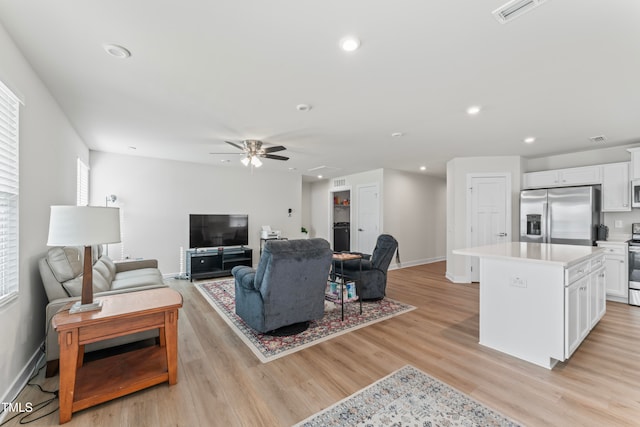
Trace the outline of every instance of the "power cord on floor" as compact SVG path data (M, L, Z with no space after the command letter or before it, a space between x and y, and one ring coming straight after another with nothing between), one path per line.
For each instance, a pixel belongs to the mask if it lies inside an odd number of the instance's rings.
M40 411L45 408L58 399L59 393L57 389L52 391L43 389L41 385L36 383L31 383L39 374L42 369L46 366L46 361L30 378L27 382L26 386L36 387L43 393L53 395L48 399L40 403L29 405L30 406L25 405L25 408L20 408L21 411L0 423L0 427L19 417L20 417L19 422L21 425L30 423L50 415L59 409L59 406L47 413L39 415L37 418L30 419L29 417L35 416ZM0 411L0 415L8 408L4 405ZM15 399L11 403L13 406Z

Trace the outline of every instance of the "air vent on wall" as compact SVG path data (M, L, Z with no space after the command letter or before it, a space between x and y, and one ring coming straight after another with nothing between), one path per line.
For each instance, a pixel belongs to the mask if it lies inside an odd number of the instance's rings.
M337 179L333 180L333 186L334 188L347 186L346 185L346 178L339 178L341 179Z
M526 13L548 0L512 0L492 12L492 13L500 23L506 23Z
M607 143L606 138L604 135L601 135L597 136L591 137L589 138L592 142L597 143Z

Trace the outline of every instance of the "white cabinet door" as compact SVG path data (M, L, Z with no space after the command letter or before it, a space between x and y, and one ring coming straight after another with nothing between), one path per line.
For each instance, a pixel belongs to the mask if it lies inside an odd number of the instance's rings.
M602 165L602 212L631 211L630 194L631 194L629 172L629 162L615 163Z
M597 290L598 294L597 301L597 307L598 313L596 317L596 324L605 315L606 311L606 269L602 269L598 274L598 281ZM596 325L594 324L592 327Z
M605 278L605 282L606 294L615 297L624 298L628 298L628 245L624 242L598 242L598 246L605 250L605 267L606 271Z
M628 292L628 277L627 260L626 256L614 255L606 255L605 261L606 275L606 294L618 297L626 297Z
M593 328L604 315L605 305L605 272L604 267L590 273L590 278L588 291L589 307L589 330Z
M565 358L569 358L582 341L587 334L590 326L589 319L589 305L588 292L590 276L585 276L565 288Z
M585 185L597 184L601 183L601 167L599 166L593 166L565 169L560 170L560 184L564 186Z
M640 179L640 148L631 148L627 149L631 154L631 179Z
M568 186L585 185L602 184L601 165L592 166L553 170L525 173L523 177L523 188L527 189L536 188L542 188Z
M560 185L559 174L558 170L551 170L547 171L524 173L523 184L523 188L528 189L537 188L541 188L554 187Z

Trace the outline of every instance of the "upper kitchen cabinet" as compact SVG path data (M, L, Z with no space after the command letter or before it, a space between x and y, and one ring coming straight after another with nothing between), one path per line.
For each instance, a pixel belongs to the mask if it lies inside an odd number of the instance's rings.
M636 148L631 148L626 150L631 153L631 164L630 169L631 175L630 180L640 179L640 147Z
M631 211L630 195L631 194L629 173L630 167L630 162L615 163L602 165L602 212L612 212Z
M563 169L525 173L523 177L523 189L558 187L582 185L602 184L601 168L600 164L595 166L591 166Z

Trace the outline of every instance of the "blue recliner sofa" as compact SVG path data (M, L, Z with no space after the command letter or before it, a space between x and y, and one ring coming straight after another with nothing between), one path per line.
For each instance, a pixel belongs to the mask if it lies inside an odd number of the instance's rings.
M322 318L324 314L324 294L331 266L332 254L329 243L322 238L296 240L271 240L266 242L256 269L244 266L236 266L231 270L235 280L235 291L236 313L251 327L259 332L277 335L289 335L301 332L307 328L309 321Z
M397 240L392 236L388 234L380 234L377 239L375 248L371 255L366 254L362 254L363 260L344 261L344 274L349 277L353 278L360 281L359 286L360 297L364 300L378 300L384 298L386 291L387 275L387 271L395 252L397 261L399 264L398 245ZM338 273L342 273L340 264L336 262L336 269ZM362 262L362 273L360 276L360 262Z

